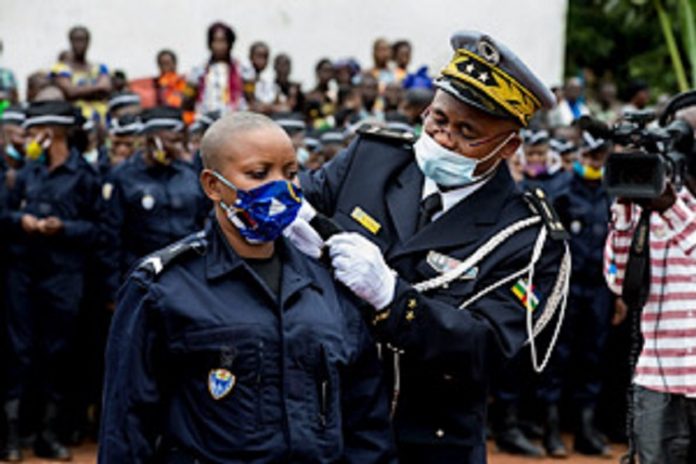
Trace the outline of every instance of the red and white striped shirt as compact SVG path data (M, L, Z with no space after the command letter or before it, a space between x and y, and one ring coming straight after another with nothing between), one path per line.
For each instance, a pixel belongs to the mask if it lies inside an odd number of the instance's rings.
M696 397L696 199L685 187L679 194L674 205L661 214L653 213L651 217L650 257L651 263L651 283L648 301L643 310L641 324L644 345L637 364L634 379L636 384L653 390ZM612 291L620 295L632 237L640 215L640 208L634 205L615 204L611 207L614 215L605 249L605 277Z

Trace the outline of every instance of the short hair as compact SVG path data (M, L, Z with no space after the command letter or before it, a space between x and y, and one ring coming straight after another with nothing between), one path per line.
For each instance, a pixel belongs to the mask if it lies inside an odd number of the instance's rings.
M315 72L319 72L319 71L323 66L328 64L329 65L333 67L333 64L331 60L327 58L323 58L319 60L315 66Z
M240 111L224 116L213 123L205 133L201 142L200 151L202 161L205 168L214 170L219 169L219 153L220 147L237 133L256 129L267 128L276 128L281 131L284 131L280 126L269 117L259 113Z
M156 58L156 62L159 64L160 59L165 55L169 55L172 59L175 65L176 63L177 65L177 56L172 50L168 49L162 49L157 53Z
M258 48L265 48L266 50L270 50L270 48L267 43L266 43L262 41L257 41L253 43L252 43L249 50L250 51L250 55L254 53Z
M410 42L406 40L398 40L392 44L392 54L395 55L399 49L403 47L408 47L410 50L412 47Z
M90 33L88 29L84 26L80 25L72 27L69 31L68 36L69 39L72 39L74 34L75 34L79 32L83 32L86 34L88 41L90 38Z
M207 43L209 48L212 44L215 33L219 30L222 30L224 33L230 49L232 48L236 40L236 35L232 27L222 22L216 22L209 26L207 33Z

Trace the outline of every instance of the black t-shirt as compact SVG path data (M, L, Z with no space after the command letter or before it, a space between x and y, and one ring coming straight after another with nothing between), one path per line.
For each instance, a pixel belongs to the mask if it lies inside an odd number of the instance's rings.
M247 258L245 259L247 263L252 269L267 285L278 300L282 275L282 263L280 254L277 250L270 258Z

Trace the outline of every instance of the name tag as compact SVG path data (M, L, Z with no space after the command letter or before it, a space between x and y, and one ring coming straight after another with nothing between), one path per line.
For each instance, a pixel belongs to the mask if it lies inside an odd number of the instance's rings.
M374 235L378 233L381 228L381 224L373 218L360 207L355 207L352 212L350 216L363 227Z

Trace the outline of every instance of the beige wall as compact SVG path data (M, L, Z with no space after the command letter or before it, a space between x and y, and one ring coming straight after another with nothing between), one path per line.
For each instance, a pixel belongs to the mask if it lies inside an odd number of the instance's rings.
M457 29L480 29L503 41L514 50L550 85L559 83L563 70L566 0L182 0L0 0L0 35L5 51L0 64L14 70L23 89L26 76L34 70L50 67L60 51L68 48L67 31L71 25L84 24L93 32L89 58L104 62L111 68L123 68L131 78L153 75L156 70L153 56L163 47L172 48L179 56L180 70L185 72L206 58L205 30L211 22L220 19L234 25L238 38L234 54L239 58L246 57L250 42L261 38L270 44L272 54L283 51L290 53L294 61L294 78L310 86L314 83L313 68L318 58L326 56L332 59L355 55L363 65L371 64L371 42L380 35L390 40L409 38L415 46L413 64L428 64L437 71L448 59L450 55L448 36Z

